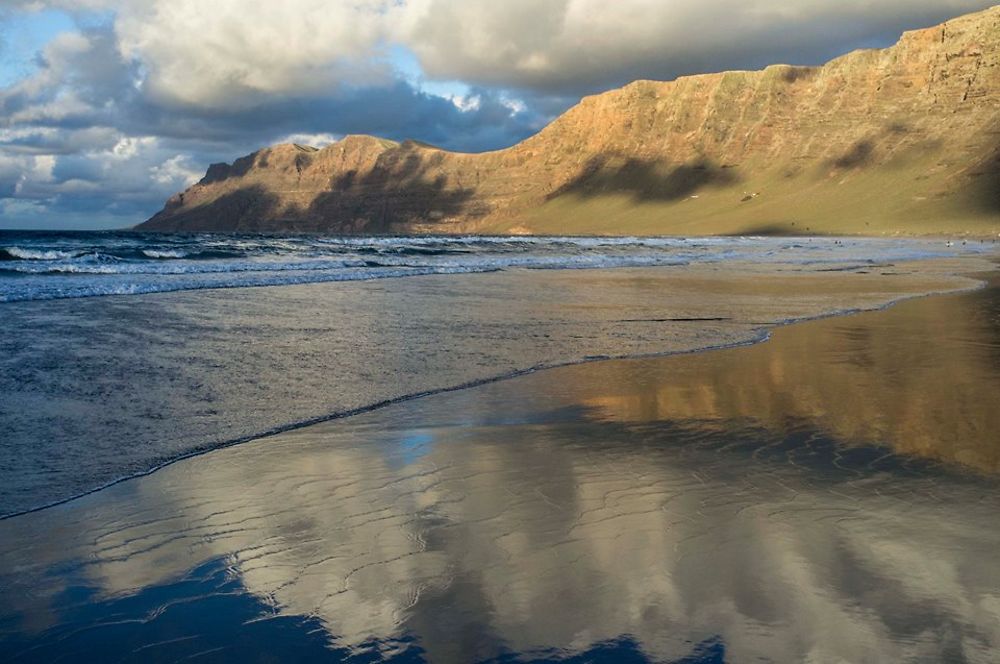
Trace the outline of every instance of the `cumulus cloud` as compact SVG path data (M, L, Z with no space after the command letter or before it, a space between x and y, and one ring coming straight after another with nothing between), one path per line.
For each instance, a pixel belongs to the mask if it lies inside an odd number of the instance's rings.
M302 145L307 145L321 148L331 144L343 138L343 135L323 132L319 133L304 133L296 132L285 136L278 140L278 143L290 143Z
M209 163L231 159L274 142L289 140L322 146L347 133L374 133L399 140L414 137L458 150L483 150L511 143L536 130L545 119L525 109L503 104L501 95L485 90L476 108L459 108L450 99L425 92L393 74L369 35L331 45L322 43L329 27L315 21L310 27L281 11L251 20L270 24L267 29L237 39L245 27L236 20L235 33L224 28L234 7L223 6L208 30L200 30L182 10L196 5L181 3L139 3L120 7L111 22L81 23L80 28L57 35L35 56L33 73L0 91L0 199L21 200L21 205L4 204L0 225L19 226L90 215L92 225L131 226L154 213L168 196L198 180ZM313 38L314 44L298 51L279 39L285 31L298 40ZM357 28L348 14L340 13L344 34ZM187 34L187 43L178 36L170 49L169 33ZM152 17L144 29L140 16ZM348 67L352 57L363 64Z
M187 155L176 155L157 165L150 166L149 170L152 180L160 185L174 190L190 186L199 180L203 174L203 169L197 167Z
M158 102L218 109L264 103L270 95L330 95L341 89L393 83L389 47L398 44L413 51L428 78L536 90L592 89L642 76L666 78L693 71L735 67L778 60L817 63L852 46L889 41L903 29L924 25L991 5L993 0L800 0L792 4L783 0L615 0L507 0L501 3L494 0L242 0L122 0L54 1L34 0L13 5L113 9L115 45L120 61L139 64L144 75L136 82ZM66 36L62 51L86 48L77 38Z
M323 145L347 133L372 133L395 139L415 138L457 150L476 151L507 146L529 135L583 95L639 78L671 78L684 73L765 65L774 61L813 64L856 46L889 45L902 31L989 6L994 0L803 0L793 3L776 0L545 0L282 0L0 0L0 29L6 16L48 10L72 17L77 28L57 34L21 69L30 72L0 91L0 199L4 210L39 216L53 210L100 211L105 223L132 224L155 211L165 197L194 180L210 162L232 159L267 144L285 140Z
M195 0L130 0L120 7L114 28L124 57L142 62L148 72L143 82L150 94L165 101L224 108L236 103L260 103L263 95L293 92L297 94L329 93L342 85L372 84L390 79L390 71L380 50L385 8L383 0L353 0L344 3L321 0L268 1L218 0L208 3Z
M0 89L0 127L36 125L42 127L56 125L92 126L100 124L101 116L107 116L130 97L136 68L120 58L114 36L108 27L60 33L36 57L36 72L5 89Z
M687 73L762 65L780 61L813 65L856 46L889 42L904 29L932 24L956 15L990 6L993 0L886 0L876 3L853 0L754 0L697 0L666 2L659 0L555 0L539 3L528 0L509 0L500 4L491 0L409 0L395 10L394 36L414 51L428 76L477 82L481 84L549 90L570 89L588 91L642 77L668 79Z
M119 135L112 143L72 153L54 154L0 154L0 187L13 185L14 192L21 198L44 202L56 197L89 192L99 193L109 191L134 200L156 200L180 186L186 186L200 175L188 157L182 154L175 154L156 137L130 137Z

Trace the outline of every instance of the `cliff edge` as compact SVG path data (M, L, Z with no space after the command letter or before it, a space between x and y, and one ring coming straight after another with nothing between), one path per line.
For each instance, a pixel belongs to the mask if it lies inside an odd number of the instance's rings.
M228 164L213 164L201 181L174 197L138 230L366 233L419 233L698 234L826 233L897 234L958 233L996 236L1000 231L1000 5L929 28L906 33L888 49L855 51L819 67L772 66L760 71L740 71L683 77L671 82L637 81L622 88L586 98L535 135L508 149L478 154L453 153L410 140L398 143L368 136L349 136L322 149L290 144L269 147Z

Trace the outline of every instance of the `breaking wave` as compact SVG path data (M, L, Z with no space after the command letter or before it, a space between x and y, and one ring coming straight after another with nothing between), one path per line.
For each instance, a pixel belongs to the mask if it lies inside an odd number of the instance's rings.
M829 263L838 266L942 256L979 250L974 244L951 246L942 241L827 238L519 237L450 236L446 237L340 237L192 234L173 235L118 232L37 233L0 231L0 302L146 293L213 288L230 288L390 278L435 274L461 274L512 269L578 269L665 266L724 261L779 262L795 264Z
M35 250L22 248L14 246L0 249L0 260L5 261L14 261L18 260L35 261L50 261L75 258L78 254L68 251L46 250Z

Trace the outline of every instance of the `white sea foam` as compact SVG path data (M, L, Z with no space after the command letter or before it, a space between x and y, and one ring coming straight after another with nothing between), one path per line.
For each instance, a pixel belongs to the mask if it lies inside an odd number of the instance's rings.
M33 250L14 246L3 248L11 256L25 260L46 261L52 261L73 258L79 254L71 251L45 250Z
M365 268L315 272L290 270L280 274L256 273L236 275L228 272L182 274L170 279L156 279L142 274L128 280L95 277L89 281L69 276L32 277L11 285L0 292L0 302L8 302L119 295L132 295L192 290L241 288L396 278L437 274L463 274L495 271L500 268L455 266L434 268Z
M187 257L189 255L187 252L179 250L167 250L145 249L141 251L146 257L157 259L179 259Z
M0 232L0 239L8 239L0 265L0 302L216 288L230 288L518 269L579 269L668 266L741 260L745 261L809 265L824 264L839 265L907 260L987 250L985 245L890 239L717 237L711 238L640 237L492 237L470 236L424 237L349 237L218 235L65 234L32 235Z

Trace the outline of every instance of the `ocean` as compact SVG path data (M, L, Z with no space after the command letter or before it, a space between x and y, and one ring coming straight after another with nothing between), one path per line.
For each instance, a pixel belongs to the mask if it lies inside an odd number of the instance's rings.
M994 246L978 242L957 246L944 240L738 237L724 238L550 237L347 237L198 234L159 234L124 232L56 232L0 231L0 302L6 302L111 295L131 295L171 291L266 286L408 277L432 274L463 274L515 269L564 269L667 266L732 261L805 264L908 260L986 251Z
M613 357L646 356L754 342L783 321L859 307L876 307L929 287L907 261L985 254L993 244L934 240L815 238L348 237L2 231L0 235L0 428L4 432L0 460L0 515L11 515L65 500L196 454L307 424L365 411L397 401L551 367ZM779 277L804 285L800 291L768 284Z

